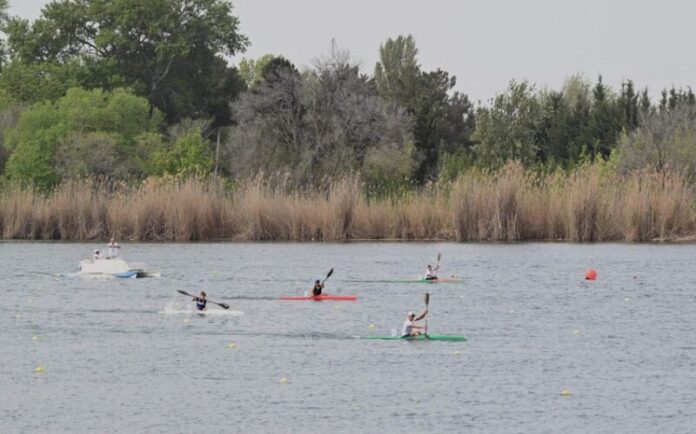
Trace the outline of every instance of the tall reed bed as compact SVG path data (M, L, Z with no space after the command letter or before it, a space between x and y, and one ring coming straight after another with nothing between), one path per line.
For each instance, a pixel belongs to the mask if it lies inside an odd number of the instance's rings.
M49 194L42 194L30 188L11 186L0 191L0 234L3 239L50 239L73 240L104 239L113 235L120 239L164 241L185 241L221 239L271 241L341 241L355 239L447 240L468 241L566 240L573 241L636 241L677 239L696 236L696 193L693 187L679 174L644 171L622 177L601 164L585 165L569 173L541 174L527 170L519 164L511 163L497 171L471 170L453 181L428 186L416 191L402 191L380 196L367 194L356 176L329 182L321 188L294 190L260 176L230 186L217 179L190 178L186 179L166 178L149 179L138 185L89 180L67 181Z

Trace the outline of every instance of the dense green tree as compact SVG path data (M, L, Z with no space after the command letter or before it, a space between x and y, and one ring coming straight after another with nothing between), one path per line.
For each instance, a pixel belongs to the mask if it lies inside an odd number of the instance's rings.
M525 164L534 164L540 150L538 132L541 121L542 112L540 103L534 92L534 88L527 81L517 82L512 80L506 92L498 95L492 101L490 107L480 107L477 112L476 125L474 136L476 143L474 147L477 159L481 165L492 167L499 167L509 160L519 161Z
M548 90L541 92L539 96L542 113L537 136L539 147L537 157L537 162L550 166L560 165L564 167L568 167L578 160L586 144L590 139L589 125L591 102L590 84L581 76L576 75L567 79L561 91Z
M374 78L379 92L381 96L406 108L412 113L415 111L417 95L421 86L421 70L417 60L418 49L412 35L404 36L400 35L395 39L389 38L386 42L380 45L379 52L379 59L374 70Z
M639 94L635 93L634 84L631 80L625 80L621 86L621 92L617 100L617 109L619 113L621 127L627 131L631 131L638 126L639 106Z
M409 35L390 39L380 46L380 57L375 67L374 78L379 94L388 101L405 108L407 113L413 117L414 154L415 168L414 176L420 183L435 179L442 168L443 161L457 156L458 162L473 144L470 137L474 127L474 115L473 106L466 95L455 91L456 78L441 70L429 72L421 71L417 58L418 51L413 37Z
M193 128L177 139L171 147L167 147L155 153L154 158L155 174L162 174L185 175L202 174L207 174L212 171L214 162L210 147L210 143L203 138L200 130Z
M587 152L591 157L600 156L604 158L608 158L617 141L621 124L616 106L615 98L610 92L610 90L603 82L602 76L600 75L596 84L593 89L593 103L591 111L590 126L592 141L587 147Z
M26 63L15 61L5 64L0 81L0 88L16 99L28 103L32 103L47 100L54 101L63 96L69 88L79 86L82 67L76 62L56 63L58 62Z
M43 9L41 17L32 23L14 17L6 26L12 57L25 63L64 63L78 58L91 72L80 85L111 89L114 83L124 83L149 100L152 105L165 113L168 120L174 122L185 117L215 117L218 124L228 123L227 102L236 95L242 83L235 69L229 67L225 58L244 50L248 40L239 33L239 21L232 13L230 2L222 0L72 0L51 2Z
M69 90L66 95L55 102L44 101L32 105L21 114L15 127L7 131L6 146L12 152L6 167L6 175L13 180L32 183L42 188L49 188L59 182L62 176L105 174L124 177L134 173L133 167L137 165L133 158L139 155L138 141L141 134L157 131L161 122L156 112L152 115L148 101L125 90L116 90L112 92L74 88ZM99 152L104 152L104 158L112 161L111 168L107 170L99 159Z
M672 86L669 90L663 89L661 93L661 98L658 107L662 112L675 110L681 106L692 106L696 105L696 97L690 87L686 90L673 88Z
M422 183L435 179L441 165L441 158L449 156L468 149L473 145L470 137L474 128L474 120L473 107L467 96L453 90L456 84L456 78L439 69L437 71L421 74L419 81L419 87L414 109L414 127L413 132L414 138L416 167L415 172L415 179Z
M10 154L9 150L5 145L5 139L6 133L16 125L18 119L24 108L24 104L18 101L1 88L0 89L0 175L4 174L5 165Z
M272 54L266 54L257 59L249 58L244 58L239 62L238 69L240 77L244 82L247 88L250 88L259 82L263 80L263 68L276 57Z

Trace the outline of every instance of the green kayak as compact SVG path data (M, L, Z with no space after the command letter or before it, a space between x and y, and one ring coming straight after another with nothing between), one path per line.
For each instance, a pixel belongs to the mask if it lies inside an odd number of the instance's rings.
M405 340L412 341L410 340L425 341L423 340L435 341L466 342L467 338L463 336L451 335L438 335L430 334L426 336L422 335L411 337L389 336L365 336L361 338L366 339L391 340Z

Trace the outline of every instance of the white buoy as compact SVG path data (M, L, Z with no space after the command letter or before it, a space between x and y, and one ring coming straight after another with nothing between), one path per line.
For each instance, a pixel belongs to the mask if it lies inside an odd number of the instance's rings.
M233 343L229 343L228 346L228 348L232 349L236 347L237 346Z
M288 384L289 382L290 381L286 378L284 377L280 379L280 383L283 384Z
M37 336L33 336L32 339L32 341L37 341L38 339L38 337Z

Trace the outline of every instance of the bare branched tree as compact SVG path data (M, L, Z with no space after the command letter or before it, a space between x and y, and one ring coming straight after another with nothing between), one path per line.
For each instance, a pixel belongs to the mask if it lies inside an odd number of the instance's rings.
M386 152L401 152L409 140L411 121L403 110L385 102L378 96L374 83L353 64L346 53L333 50L329 58L316 61L313 70L300 73L290 68L278 72L271 78L259 83L241 97L232 107L237 124L233 130L228 147L232 156L232 173L242 177L263 171L289 173L297 184L316 183L328 175L333 176L362 170L368 153L379 148Z

